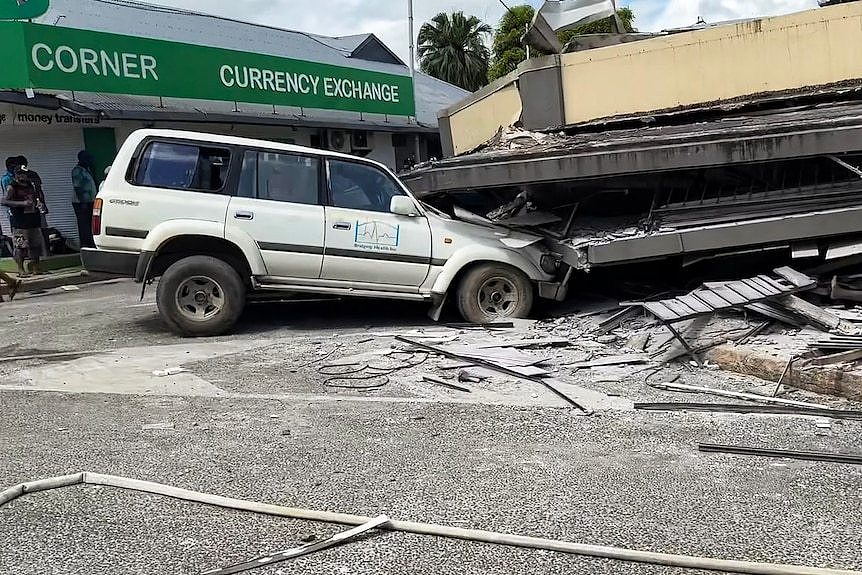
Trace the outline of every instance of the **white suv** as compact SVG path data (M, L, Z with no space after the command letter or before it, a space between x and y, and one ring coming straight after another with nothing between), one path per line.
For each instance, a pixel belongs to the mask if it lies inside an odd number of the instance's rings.
M437 316L451 290L466 321L480 323L529 315L535 295L560 300L566 293L559 280L560 259L546 249L540 237L459 221L415 200L396 176L381 164L353 156L265 141L180 131L140 130L131 135L122 147L96 201L93 218L96 249L83 249L82 258L86 269L131 277L145 284L161 276L157 296L159 310L167 325L178 333L195 337L227 332L239 318L248 297L272 292L401 299L433 302L432 316Z

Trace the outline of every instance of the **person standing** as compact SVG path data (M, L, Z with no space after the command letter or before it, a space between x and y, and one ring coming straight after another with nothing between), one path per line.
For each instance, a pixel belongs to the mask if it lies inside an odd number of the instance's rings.
M40 230L43 238L42 256L48 257L48 234L47 230L48 226L47 219L48 210L41 178L37 172L31 169L28 159L24 156L17 156L16 161L17 165L25 168L36 191L37 195L37 209L40 214L41 226Z
M6 159L6 173L0 176L0 188L3 192L0 198L5 198L5 191L14 179L15 159L10 157ZM16 279L4 272L0 270L0 280L7 285L7 294L11 302L13 300L22 283L20 279ZM5 237L0 227L0 239ZM6 208L9 210L9 216L11 222L11 209ZM0 245L0 252L2 252L4 246ZM4 301L2 295L0 295L0 302Z
M0 200L5 197L6 191L8 187L14 179L14 172L18 166L17 163L18 159L15 157L8 157L5 161L6 172L0 177ZM7 207L7 214L10 219L11 217L11 209Z
M26 260L30 260L33 273L41 275L40 264L42 248L41 223L41 216L38 210L38 196L26 170L19 167L14 174L14 179L7 188L2 204L11 209L11 222L14 251L13 255L18 268L19 277L29 277L24 264Z
M82 248L95 248L92 232L91 221L94 201L98 191L93 173L94 159L88 151L84 150L78 153L78 162L72 171L72 181L74 189L73 207L76 215L80 243Z

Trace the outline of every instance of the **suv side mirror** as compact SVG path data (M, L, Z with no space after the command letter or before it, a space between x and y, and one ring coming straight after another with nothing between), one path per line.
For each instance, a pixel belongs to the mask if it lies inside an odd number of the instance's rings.
M390 208L390 212L397 215L412 217L418 216L418 211L413 200L407 196L396 196L391 199Z

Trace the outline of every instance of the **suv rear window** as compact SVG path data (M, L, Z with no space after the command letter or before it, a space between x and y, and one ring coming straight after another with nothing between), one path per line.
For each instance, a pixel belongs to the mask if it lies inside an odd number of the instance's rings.
M208 192L216 192L223 189L227 178L231 155L229 150L186 144L167 142L151 142L144 150L132 183L141 186Z

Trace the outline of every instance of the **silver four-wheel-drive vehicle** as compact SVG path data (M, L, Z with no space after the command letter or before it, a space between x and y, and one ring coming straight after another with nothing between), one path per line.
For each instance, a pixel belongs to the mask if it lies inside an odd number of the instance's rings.
M528 316L536 297L561 299L565 296L560 259L544 245L542 238L488 225L479 225L457 220L416 200L397 177L380 163L337 153L264 141L182 131L140 130L131 135L123 145L97 199L92 220L96 249L83 249L82 258L87 270L125 275L145 284L160 276L157 297L160 313L170 329L188 336L217 335L232 329L249 298L271 293L371 297L432 302L437 317L448 295L467 321L479 323Z

